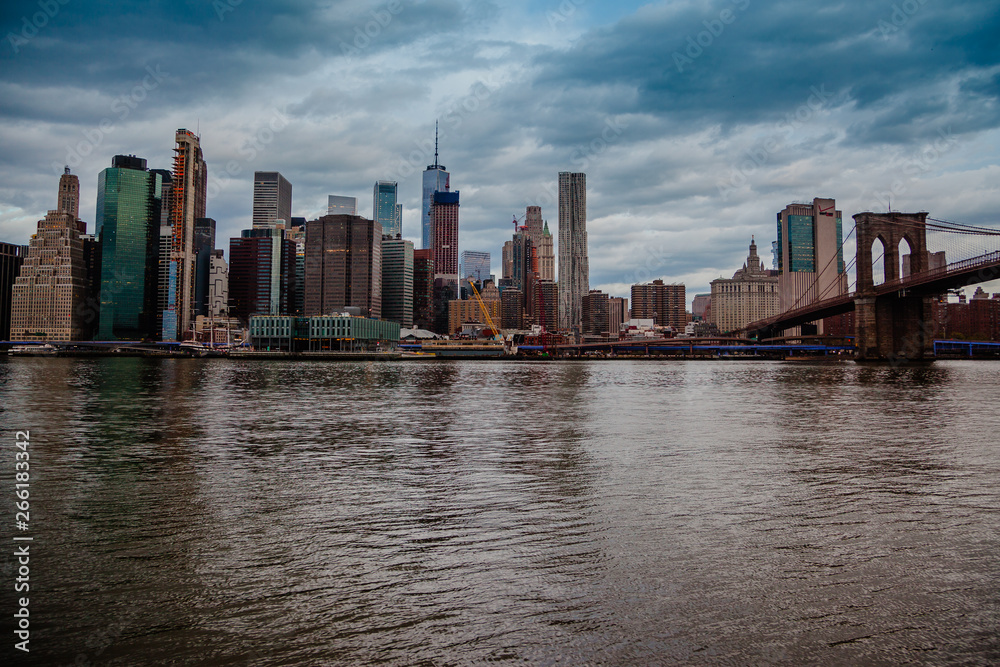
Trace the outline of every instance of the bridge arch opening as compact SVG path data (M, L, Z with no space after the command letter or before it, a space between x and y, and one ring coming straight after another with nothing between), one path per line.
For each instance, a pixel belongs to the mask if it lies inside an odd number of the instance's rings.
M913 246L908 237L904 235L900 240L897 247L897 255L899 263L898 270L898 275L900 279L905 278L913 272L912 256L913 250Z
M872 276L873 284L877 286L886 282L886 275L885 266L887 246L880 235L873 240L871 248L872 266Z

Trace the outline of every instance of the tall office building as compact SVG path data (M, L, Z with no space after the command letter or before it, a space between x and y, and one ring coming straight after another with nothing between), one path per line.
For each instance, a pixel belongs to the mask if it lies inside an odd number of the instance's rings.
M609 297L609 302L608 306L609 312L609 332L614 336L620 331L621 325L629 319L628 299L624 297Z
M79 219L79 195L80 191L79 180L77 176L70 173L70 169L67 165L64 170L64 174L60 177L58 199L56 208L57 212L69 214L75 219L78 231L82 234L86 234L86 223Z
M27 247L8 243L0 242L0 340L9 340L11 318L13 286L18 275L27 251Z
M357 198L348 196L328 195L328 215L346 215L357 216Z
M752 322L778 314L779 299L778 288L778 277L764 268L758 255L756 243L752 237L747 260L741 269L734 273L731 279L720 278L711 282L711 322L715 324L720 332L727 333L739 329ZM694 305L692 313L694 317Z
M160 223L157 253L157 277L156 284L157 290L156 319L154 329L154 338L162 339L163 327L163 315L168 310L170 291L170 277L172 237L172 220L171 213L173 205L172 194L172 171L161 169L151 169L150 173L159 174L161 186L160 197Z
M184 128L177 130L171 193L172 202L171 215L171 261L168 277L168 305L163 316L163 340L177 340L190 330L194 320L195 308L195 269L194 228L196 219L205 217L207 182L207 166L202 156L199 137Z
M229 276L228 265L224 257L224 251L220 249L214 249L211 254L208 296L209 308L209 316L215 318L228 316L229 288Z
M382 226L384 236L394 239L401 234L400 208L397 201L398 184L394 181L379 181L374 184L373 195L373 219Z
M491 257L489 252L475 251L462 251L461 255L460 272L462 281L466 282L469 277L480 283L489 279L491 275Z
M83 335L86 288L86 269L83 252L83 242L77 225L78 219L71 213L63 213L53 210L38 222L37 231L31 238L27 252L12 290L10 341L38 340L59 341L81 340Z
M457 295L459 272L458 260L459 256L458 247L459 219L459 191L449 192L438 191L433 194L431 209L431 224L433 231L432 247L434 251L435 271L435 280L440 279L454 286Z
M433 297L434 289L434 270L433 249L427 248L414 251L413 310L413 327L429 330L433 327L434 317Z
M611 332L610 323L610 308L609 295L599 290L591 290L582 298L582 319L583 323L582 330L584 334L596 336ZM617 329L613 332L617 335Z
M377 222L359 216L329 215L307 222L306 233L305 316L327 315L339 312L346 307L359 307L364 316L380 320L382 313L382 229Z
M536 283L538 278L536 250L524 226L523 227L513 235L510 248L511 272L510 278L512 287L518 290L522 296L521 306L525 316L525 323L534 323L536 304L532 297L536 292Z
M541 233L540 241L536 247L538 258L538 266L539 276L541 280L555 281L555 265L554 240L550 232L546 220Z
M211 254L215 250L216 236L216 221L211 218L198 218L195 223L195 238L194 247L196 262L195 295L195 314L205 316L209 314L209 289L211 266Z
M827 198L814 198L811 204L790 204L777 214L778 277L779 312L807 306L816 301L847 293L847 277L844 269L842 229L842 212L835 209L835 200Z
M537 324L542 325L547 332L554 332L558 327L559 318L558 305L558 287L556 283L550 280L539 280L536 286L535 299Z
M435 142L434 163L428 166L423 174L422 187L422 205L421 214L422 248L427 249L432 248L434 233L432 228L431 211L435 192L450 192L450 175L446 170L445 166L439 164L438 147L437 122L435 128Z
M582 320L582 299L589 291L589 270L587 246L586 217L586 177L584 173L560 172L558 186L559 246L558 250L559 256L558 276L560 328L570 330L580 327Z
M543 229L543 222L540 206L526 206L525 223L526 232L537 249L540 246Z
M409 328L413 326L414 258L414 246L411 241L397 237L382 236L382 319L397 322L402 327Z
M290 224L292 193L292 186L279 172L255 171L254 176L252 227L257 228L268 225L278 220L284 220L286 225Z
M651 283L631 285L631 300L632 306L631 315L632 319L652 319L657 326L670 326L676 331L683 332L686 326L686 289L684 284L664 284L663 280L658 279Z
M163 186L161 173L147 171L147 160L134 156L116 155L111 166L99 174L95 228L95 233L100 241L100 313L97 337L101 340L140 340L156 336L156 323L159 238Z
M229 313L247 323L251 315L288 315L292 304L295 266L295 243L284 237L283 230L273 226L242 230L241 237L230 239L229 266Z

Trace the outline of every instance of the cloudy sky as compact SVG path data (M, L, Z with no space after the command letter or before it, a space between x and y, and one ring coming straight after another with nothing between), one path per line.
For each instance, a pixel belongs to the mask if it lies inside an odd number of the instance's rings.
M440 156L462 198L460 249L490 251L498 274L501 244L512 234L511 218L537 203L556 234L555 189L559 170L587 173L590 286L625 296L631 283L658 278L686 284L689 297L742 266L752 234L769 266L776 212L790 202L828 195L844 212L846 233L854 213L874 209L925 210L937 218L1000 227L1000 5L994 1L889 0L832 2L737 0L662 2L411 0L376 1L234 0L145 1L9 0L3 3L0 62L0 240L25 244L39 219L54 206L58 175L67 163L82 181L81 216L93 225L98 175L115 154L135 154L169 170L176 128L198 130L211 176L208 214L219 222L218 247L250 225L254 170L278 170L293 183L293 215L311 217L323 213L328 194L356 195L362 215L371 215L372 186L377 179L399 180L404 235L419 244L420 173L433 160L434 120L440 120Z

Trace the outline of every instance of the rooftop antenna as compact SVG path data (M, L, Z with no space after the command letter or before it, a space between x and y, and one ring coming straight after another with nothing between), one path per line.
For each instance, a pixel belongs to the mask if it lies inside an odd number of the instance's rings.
M435 144L434 165L435 167L439 166L438 159L438 119L435 122Z

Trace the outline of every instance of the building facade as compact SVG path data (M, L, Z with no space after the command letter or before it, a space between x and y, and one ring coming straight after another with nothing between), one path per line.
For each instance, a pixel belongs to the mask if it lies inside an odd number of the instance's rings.
M230 239L229 262L229 315L237 318L247 323L252 315L288 315L293 298L295 259L295 243L285 238L282 230L272 226L243 230L240 237Z
M664 284L664 280L655 280L651 283L632 285L631 290L631 319L649 319L657 326L670 326L676 331L684 331L687 322L685 284Z
M292 186L279 172L269 171L255 171L254 176L252 227L257 228L271 225L278 220L282 220L288 225L291 218Z
M101 340L140 340L156 336L159 238L162 189L161 173L147 171L145 158L118 155L113 158L111 167L103 170L99 175L95 224L95 233L100 241L100 310L97 337Z
M196 219L206 217L207 166L202 156L199 137L183 128L176 131L171 193L171 262L167 278L168 305L162 319L163 325L162 340L177 340L190 330L194 320L195 310L195 271L194 227Z
M777 214L777 229L779 313L809 305L817 301L847 293L848 288L843 258L842 213L836 209L834 198L814 198L811 204L790 204ZM822 326L820 322L818 332L822 334Z
M397 203L398 184L394 181L379 181L374 184L373 199L373 219L381 225L383 230L383 236L394 238L401 235L401 208Z
M394 349L399 342L400 328L398 323L348 315L320 315L308 317L282 316L251 316L248 328L251 345L258 350L294 352L346 352L373 351L379 349Z
M71 215L77 222L78 231L82 234L86 234L86 223L79 219L79 205L80 191L79 178L75 175L71 174L68 165L64 170L64 174L60 177L58 197L56 211Z
M621 330L621 325L625 323L629 318L628 298L622 297L609 297L609 302L608 306L609 312L609 332L615 334Z
M539 276L541 280L555 281L555 263L554 240L550 232L546 220L541 233L540 241L537 247Z
M359 307L363 315L376 319L382 316L382 229L378 223L359 216L329 215L306 223L305 281L305 315L327 315L339 312L347 306Z
M559 321L558 305L559 301L558 288L557 284L553 281L543 279L537 282L535 295L536 311L536 322L548 332L553 332L557 330Z
M84 330L83 317L87 293L83 243L77 224L77 218L70 213L62 213L53 210L48 212L44 219L39 221L36 234L30 240L27 252L12 290L10 341L70 341L82 339Z
M433 249L426 248L414 251L413 310L413 326L420 329L431 330L434 324L434 309L433 305L434 283L434 272Z
M432 246L434 250L435 274L435 279L453 283L457 295L459 275L459 254L458 245L459 223L459 191L449 192L438 191L433 194L431 210L431 224L433 232Z
M479 283L490 279L491 275L491 257L489 252L475 251L462 251L461 255L460 272L463 283L470 278Z
M610 308L609 295L599 290L592 290L583 298L582 307L582 332L586 335L598 336L612 332L610 321ZM617 335L617 328L613 332Z
M589 271L586 224L586 174L580 173L560 172L559 177L558 193L559 203L559 243L558 252L559 258L558 275L560 328L566 330L578 329L582 322L582 299L589 291Z
M328 195L328 206L327 215L346 215L357 216L357 198L348 196Z
M752 237L747 260L742 269L736 271L731 279L718 279L711 282L711 322L723 333L734 332L752 322L779 314L778 277L764 268L757 252L757 246Z
M8 243L0 242L0 340L9 340L11 320L13 287L27 252L28 247Z
M211 252L208 296L209 304L209 316L213 318L219 318L228 316L229 291L229 276L228 265L224 257L223 249L216 249Z
M411 241L397 237L393 239L383 235L382 246L382 306L381 311L382 319L397 322L402 327L409 328L413 327L414 295L414 246Z

